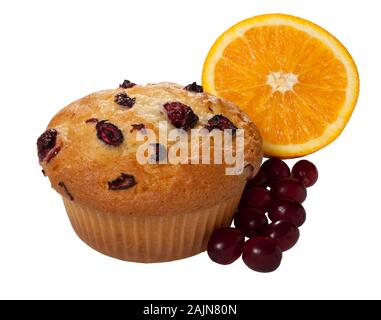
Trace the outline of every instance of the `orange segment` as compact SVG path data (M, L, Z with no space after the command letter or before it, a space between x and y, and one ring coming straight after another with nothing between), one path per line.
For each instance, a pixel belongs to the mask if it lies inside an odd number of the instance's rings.
M343 130L357 102L359 87L359 82L357 68L349 53L340 42L325 30L308 21L288 15L275 14L254 17L241 22L232 27L220 36L210 50L205 62L203 72L203 85L206 91L230 100L240 106L259 127L264 141L264 153L270 156L285 157L295 157L305 155L320 149L334 140Z

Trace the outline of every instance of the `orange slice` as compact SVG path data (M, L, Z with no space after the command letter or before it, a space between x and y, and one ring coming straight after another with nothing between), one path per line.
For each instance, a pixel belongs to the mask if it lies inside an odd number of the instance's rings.
M350 54L338 40L324 29L304 19L282 14L272 14L253 17L240 22L229 29L218 38L210 50L204 64L202 81L205 91L227 99L237 104L247 113L260 129L264 142L264 151L266 155L287 158L302 156L314 152L329 144L339 136L349 119L356 104L359 92L359 80L357 68Z

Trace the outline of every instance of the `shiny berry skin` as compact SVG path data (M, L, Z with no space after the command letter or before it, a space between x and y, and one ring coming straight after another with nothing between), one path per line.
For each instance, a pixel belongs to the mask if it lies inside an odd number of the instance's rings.
M124 80L122 84L119 85L120 88L122 88L126 89L134 87L136 84L128 80Z
M37 146L39 161L42 161L46 159L51 152L55 147L58 133L56 129L48 129L42 134L41 134L37 141Z
M283 161L277 158L271 158L267 160L262 164L261 168L265 174L270 184L274 182L275 180L280 179L287 178L291 176L290 170L287 164Z
M280 220L287 220L297 227L299 227L305 222L306 218L306 212L303 206L297 202L292 200L286 199L279 199L271 202L268 211L268 215L270 220L274 222Z
M247 181L246 188L259 187L265 187L267 183L267 180L264 172L260 169L257 173L255 177Z
M297 243L300 234L298 228L290 222L286 220L280 220L275 222L274 222L267 226L263 233L263 235L273 240L279 248L283 251L289 250L291 248Z
M136 98L132 98L127 95L127 94L123 92L115 95L114 100L114 102L124 107L128 108L132 108L136 101Z
M305 200L307 195L307 191L304 185L299 180L292 178L288 178L284 179L278 180L272 184L271 189L271 194L274 199L286 198L297 201L297 202L301 203Z
M198 93L202 93L203 91L203 87L201 85L197 85L197 83L195 82L192 83L184 87L184 89L188 91L192 91Z
M211 131L215 129L222 130L231 130L232 134L234 135L237 129L237 127L226 117L222 115L214 115L213 117L209 119L207 123L204 127L205 128L209 131Z
M45 159L46 163L48 163L60 152L61 148L61 146L57 146L53 148L47 155Z
M141 123L139 124L131 124L132 129L130 130L131 134L134 130L139 131L145 129L145 125Z
M293 177L299 180L307 187L309 187L315 184L318 179L318 171L316 167L312 162L305 160L300 160L293 166L292 171L292 177Z
M182 103L178 102L167 102L163 106L167 113L168 119L171 123L171 124L177 128L181 128L185 130L191 129L195 126L199 119L199 117L193 112L192 108Z
M111 123L107 122L107 120L97 121L96 127L97 135L98 139L102 141L106 144L112 146L117 146L123 143L124 137L122 132L118 127Z
M108 182L109 191L110 190L125 190L130 188L136 185L137 183L134 176L130 174L124 173L123 173L117 177L117 178L113 180Z
M87 123L97 123L99 120L96 118L91 118L89 119L88 119L84 122Z
M273 240L263 237L254 237L245 242L243 250L243 254L242 258L246 265L253 270L259 272L271 272L276 270L279 266L281 262L282 258L282 251L276 244Z
M266 212L271 201L271 197L270 192L266 189L257 187L253 187L255 188L246 189L243 194L242 199L241 197L240 207L249 207L258 209L263 212Z
M225 265L230 264L236 260L241 256L245 239L245 238L242 232L236 229L232 228L223 228L215 231L212 235L208 243L207 252L211 260L217 263Z
M261 234L268 224L268 220L265 214L258 210L253 208L245 207L239 209L234 218L234 224L236 228L243 232L246 237L252 237Z

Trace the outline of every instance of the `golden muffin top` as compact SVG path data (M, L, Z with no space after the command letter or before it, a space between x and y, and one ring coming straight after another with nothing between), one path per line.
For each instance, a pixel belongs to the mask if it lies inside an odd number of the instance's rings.
M201 87L194 83L185 87L170 83L149 84L143 87L126 81L118 88L93 93L70 104L55 115L37 142L39 160L44 172L49 178L54 189L63 196L83 205L115 214L175 214L182 210L191 211L210 206L241 192L245 181L258 171L262 158L262 140L256 127L238 107L227 101L203 92ZM237 156L241 149L234 149L238 144L242 147L242 163L235 168L235 174L227 174L227 168L233 164L225 161L224 151L232 149L232 155ZM211 163L202 163L203 140L192 140L198 134L210 141ZM223 163L218 163L215 151L221 151L223 155ZM222 143L216 143L218 137L222 137ZM233 143L227 145L229 138Z

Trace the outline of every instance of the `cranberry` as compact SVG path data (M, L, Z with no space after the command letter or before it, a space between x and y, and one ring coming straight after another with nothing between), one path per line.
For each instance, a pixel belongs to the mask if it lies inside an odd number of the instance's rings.
M254 178L251 179L247 181L246 188L259 187L266 187L267 183L267 179L265 174L262 169L260 169Z
M70 192L69 191L64 182L62 182L62 181L58 183L59 186L64 189L65 192L71 201L75 200L74 199L74 198Z
M48 163L60 152L61 148L61 146L57 146L53 148L47 155L45 159L46 163Z
M46 177L46 173L44 169L41 170L41 171L44 176L45 177Z
M133 124L131 125L132 129L129 131L132 132L135 130L139 131L143 129L145 129L145 125L141 123L139 124Z
M298 228L290 222L286 220L280 220L269 224L265 230L264 229L263 235L273 240L282 251L288 250L294 246L297 242L300 234Z
M87 123L97 123L99 120L96 118L91 118L89 119L88 119L84 122Z
M201 85L197 85L197 83L195 82L192 83L184 87L185 90L190 91L196 92L198 93L202 93L203 91L203 87Z
M179 102L168 102L163 106L167 113L168 118L172 125L173 125L177 128L181 128L185 130L191 129L195 126L198 121L199 117L194 113L192 109L188 106Z
M108 186L110 190L123 190L128 189L132 187L137 184L137 183L134 176L126 173L122 173L120 176L113 180L108 182Z
M226 117L222 115L214 115L213 117L208 120L207 125L205 125L205 128L209 131L213 131L211 130L216 129L223 130L228 129L232 130L232 134L235 134L237 127Z
M261 234L268 224L268 220L264 213L256 209L246 207L244 208L239 208L237 213L235 215L234 219L234 223L235 227L243 232L246 237L252 237Z
M271 201L271 197L270 193L267 189L255 187L255 188L246 189L243 194L242 199L241 197L240 207L249 207L256 208L263 212L266 212Z
M115 95L114 102L115 102L120 105L125 107L130 108L135 104L136 100L136 98L132 98L130 97L125 93L119 93Z
M48 155L55 146L56 144L57 136L58 132L54 129L47 129L38 139L37 141L37 145L39 161L43 161Z
M280 199L272 201L270 205L268 211L268 215L271 221L285 220L289 221L296 226L299 227L305 222L306 218L306 212L302 205L297 202L293 200L285 199Z
M316 167L312 162L305 160L301 160L296 163L292 169L292 176L297 179L301 181L306 187L309 187L315 184L318 179L318 171Z
M134 87L136 84L128 80L124 80L122 84L119 85L120 88L122 88L126 89Z
M97 137L102 141L107 144L112 146L116 146L120 145L123 141L124 139L122 131L116 126L114 124L110 123L106 120L101 120L103 121L99 121L96 125Z
M292 178L285 178L287 179L278 180L274 182L272 186L271 191L272 196L276 199L285 198L297 201L297 202L302 203L306 199L307 193L305 186L299 180Z
M287 164L283 161L277 158L271 158L267 160L262 164L261 168L265 174L270 184L274 183L277 179L287 178L290 177L290 170Z
M223 228L215 231L212 235L208 243L207 250L210 259L217 263L225 265L230 264L239 258L242 253L242 249L244 244L245 238L243 234L239 230L232 228Z
M276 244L273 240L263 237L254 237L245 242L243 250L243 260L248 267L255 271L262 272L271 272L277 269L281 263L282 255L282 251Z

